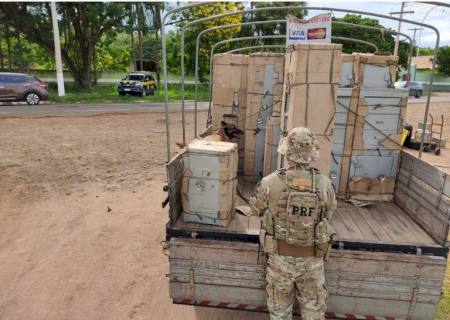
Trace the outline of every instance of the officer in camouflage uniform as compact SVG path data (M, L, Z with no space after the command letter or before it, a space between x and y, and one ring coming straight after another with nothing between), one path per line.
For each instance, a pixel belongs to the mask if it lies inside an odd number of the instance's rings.
M309 166L310 162L318 159L318 145L314 135L308 128L294 128L280 141L278 152L285 156L289 167L277 171L262 179L250 201L253 213L262 216L262 223L260 237L261 244L268 257L266 272L267 287L267 301L271 319L283 320L292 319L292 312L295 294L300 306L302 320L315 320L324 319L327 295L324 273L324 258L328 250L333 232L329 223L332 214L336 207L335 193L329 179L317 170Z

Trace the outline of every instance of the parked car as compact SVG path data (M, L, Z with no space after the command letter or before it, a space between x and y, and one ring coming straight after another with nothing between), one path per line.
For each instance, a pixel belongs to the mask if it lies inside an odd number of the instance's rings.
M39 79L28 74L0 72L0 102L17 101L24 101L31 105L38 105L40 101L47 100L48 98L47 84Z
M128 75L124 78L120 82L118 86L118 93L122 96L128 94L139 95L143 97L147 95L147 94L154 95L157 88L156 86L156 82L154 78L151 74L144 72L136 72Z
M395 83L395 88L409 88L409 96L413 96L417 98L420 98L423 92L423 87L420 83L412 81L400 81Z

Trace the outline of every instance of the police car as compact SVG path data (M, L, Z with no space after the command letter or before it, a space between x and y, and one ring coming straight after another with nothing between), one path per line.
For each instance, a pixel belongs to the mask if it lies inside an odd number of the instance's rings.
M127 94L138 95L143 97L147 95L147 94L154 95L157 88L156 86L156 82L153 76L148 73L144 72L136 72L128 75L121 80L118 86L118 92L121 97Z

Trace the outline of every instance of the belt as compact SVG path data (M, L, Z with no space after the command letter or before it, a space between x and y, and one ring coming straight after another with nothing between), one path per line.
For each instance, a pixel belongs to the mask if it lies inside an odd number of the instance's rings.
M328 242L320 245L308 247L304 247L296 246L288 244L284 241L278 239L277 244L278 254L283 256L300 257L309 257L313 256L318 257L323 257L328 249Z

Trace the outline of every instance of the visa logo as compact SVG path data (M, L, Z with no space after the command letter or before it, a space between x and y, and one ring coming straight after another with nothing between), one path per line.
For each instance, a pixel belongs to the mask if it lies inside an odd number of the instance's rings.
M290 32L289 39L294 40L305 40L305 34L303 30L293 30Z

